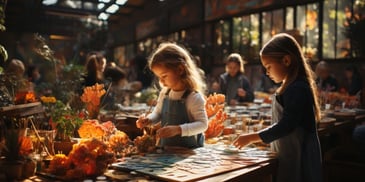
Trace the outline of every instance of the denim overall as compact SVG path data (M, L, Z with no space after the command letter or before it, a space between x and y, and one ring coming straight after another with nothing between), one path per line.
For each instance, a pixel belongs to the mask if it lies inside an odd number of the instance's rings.
M309 132L301 127L298 127L288 135L278 139L272 142L271 146L274 151L278 153L278 165L276 182L322 182L321 159L321 153L318 139L317 132ZM276 97L273 94L272 103L272 122L275 123L279 122L283 115L283 109L282 105L278 102Z
M163 101L161 121L161 125L163 126L172 125L180 125L190 121L189 120L185 103L186 97L192 92L188 90L186 90L180 100L173 100L169 99L168 95L170 91L171 90L168 90L165 95L165 97ZM162 138L161 141L161 146L176 146L189 148L193 148L202 147L204 143L204 138L203 134L197 134L199 135L189 136L185 136L177 135L173 137L167 138Z

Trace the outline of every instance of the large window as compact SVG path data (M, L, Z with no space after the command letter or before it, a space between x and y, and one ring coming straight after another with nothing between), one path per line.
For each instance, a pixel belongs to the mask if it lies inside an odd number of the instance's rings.
M297 25L296 29L297 28L302 36L304 36L303 45L302 45L305 56L310 59L318 59L318 53L319 31L318 20L319 16L319 7L318 3L313 3L315 4L310 4L301 6L297 6L297 19L296 21Z
M260 34L259 29L259 14L254 14L250 15L233 18L233 34L232 36L233 40L232 44L233 50L233 52L237 52L241 54L244 58L247 61L251 62L255 60L258 60L259 50L259 38Z
M338 0L324 0L323 23L323 57L329 59L347 58L364 56L364 49L363 43L365 40L362 35L365 30L364 22L365 20L361 17L365 13L364 9L365 5L365 0L344 1Z
M219 22L215 23L214 28L215 28L213 44L213 50L215 55L214 59L214 63L223 63L224 60L227 55L230 54L230 21L220 20Z
M335 39L336 38L335 34L336 24L335 26L336 12L336 5L335 1L331 0L330 1L326 0L325 2L324 0L323 17L323 30L322 35L323 39L322 43L323 49L322 47L323 52L322 53L324 58L335 58L335 52L336 48Z
M285 24L285 28L286 30L290 30L294 29L294 8L292 7L287 7L286 10L285 15L286 13L285 17L286 19Z
M283 32L284 28L284 13L283 9L273 10L275 11L263 12L262 15L262 45L263 45L270 40L272 36L278 33Z

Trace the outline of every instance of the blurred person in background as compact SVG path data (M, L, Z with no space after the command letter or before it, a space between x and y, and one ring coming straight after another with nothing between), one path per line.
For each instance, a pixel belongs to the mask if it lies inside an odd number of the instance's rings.
M29 65L27 69L27 76L29 81L32 82L36 85L40 84L42 81L42 77L40 73L39 68L35 65Z
M319 91L330 92L335 92L339 90L338 83L337 79L331 74L327 63L325 61L321 61L316 65L315 72L317 76L316 81Z
M84 78L83 86L91 86L96 84L97 83L101 84L104 83L104 77L103 73L105 69L107 61L105 57L101 53L97 52L91 52L87 55L86 62L86 66L85 64L86 71L86 75L83 76Z
M147 60L146 56L141 55L137 55L132 61L131 69L128 76L128 81L131 82L140 82L142 89L145 89L151 86L153 78L153 73L148 69L147 64L148 60Z
M6 65L5 69L4 74L8 76L10 78L11 82L12 83L6 83L6 86L10 92L11 91L14 94L20 91L33 91L33 85L29 82L27 80L24 76L25 70L25 66L23 62L17 59L13 59Z
M226 72L220 75L219 78L220 92L226 96L226 100L227 104L231 105L235 105L241 102L252 102L254 99L254 94L250 82L244 74L244 62L241 56L237 53L232 53L227 57L226 62Z
M113 65L106 67L106 68L104 72L104 76L106 80L110 81L111 86L109 91L105 97L105 109L109 110L110 109L116 109L116 105L118 104L122 104L126 100L125 96L127 95L124 90L123 90L128 83L127 79L126 78L127 74L126 73L123 69L118 66L114 65Z
M351 65L346 67L344 73L345 71L346 84L347 82L346 89L347 93L352 96L355 95L360 95L360 93L362 89L362 79L360 74L356 67L353 65Z

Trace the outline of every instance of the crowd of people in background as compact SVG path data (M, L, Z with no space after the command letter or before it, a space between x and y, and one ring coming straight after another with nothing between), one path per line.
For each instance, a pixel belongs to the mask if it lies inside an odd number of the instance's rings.
M79 75L82 82L78 89L78 93L82 92L83 87L94 85L95 83L112 84L110 95L111 101L125 104L129 104L132 102L125 102L128 98L123 98L126 93L136 92L153 87L159 89L156 79L148 68L148 56L141 54L136 55L130 62L128 67L120 65L112 60L107 60L103 52L95 51L89 51L85 57L83 68L84 71ZM229 105L236 105L243 102L252 102L255 98L255 93L260 92L269 94L273 94L279 86L267 76L267 70L261 66L256 73L258 79L252 79L253 74L249 75L245 74L246 62L244 56L233 52L226 57L222 62L225 71L215 75L211 75L209 70L203 70L201 67L201 61L199 56L191 54L192 59L199 69L200 74L204 77L207 85L206 95L217 93L222 93L226 95L226 103ZM30 57L25 54L24 47L18 46L20 58L14 58L7 62L3 65L5 74L16 75L24 80L29 81L28 87L23 86L21 89L33 89L38 91L37 87L42 87L44 83L48 83L51 78L57 80L63 77L60 70L62 65L67 63L58 63L52 64L44 58ZM327 61L319 61L318 63L312 62L313 71L315 71L317 87L320 92L336 92L353 96L361 97L362 84L363 82L362 77L357 67L353 65L348 65L341 74L335 74ZM49 91L41 90L38 94L49 94ZM116 96L120 99L111 99ZM48 76L52 74L57 74L54 76ZM48 66L46 70L44 64ZM118 90L123 94L118 94ZM16 90L11 91L16 93Z
M153 87L159 89L158 81L153 75L151 71L148 67L148 55L139 54L129 61L130 63L127 67L124 65L120 65L112 60L107 60L106 56L101 51L89 51L81 62L82 72L78 74L81 81L77 92L81 93L84 87L93 85L96 83L102 83L107 86L112 85L109 97L113 103L131 104L129 98L123 96ZM229 105L235 105L245 102L252 102L255 98L255 93L260 92L270 94L274 94L279 85L273 82L267 75L267 70L261 66L255 73L248 75L245 71L247 61L244 60L244 55L233 52L227 55L220 66L225 69L221 73L211 74L210 70L203 70L201 66L201 61L200 57L189 52L190 56L198 68L200 73L205 79L207 86L205 94L221 93L226 95L226 103ZM16 75L17 80L23 80L22 86L12 87L11 92L17 92L17 90L34 90L40 95L52 94L50 90L44 89L46 84L50 83L53 84L58 83L64 76L62 70L67 64L65 60L58 60L57 58L45 43L45 40L38 36L35 36L21 41L17 44L17 54L2 65L4 68L4 74L11 75ZM352 96L357 96L360 101L363 80L357 66L351 65L347 65L342 74L335 73L327 61L311 62L316 78L317 90L322 93L335 92ZM29 53L29 50L35 50L29 45L39 45L48 47L45 53ZM257 75L255 80L251 77ZM34 43L26 43L31 40ZM30 82L25 85L26 81Z
M152 87L160 91L160 98L166 98L166 94L172 94L171 98L191 99L189 95L193 95L194 99L198 99L201 107L203 107L202 94L207 96L214 93L221 93L225 95L226 105L233 106L246 102L254 102L256 92L262 92L269 95L278 94L283 97L294 98L304 103L303 96L294 91L287 93L285 89L292 90L291 86L285 84L302 85L300 79L304 79L311 89L311 94L336 93L357 97L360 102L363 85L362 77L357 67L349 65L344 69L342 75L334 74L327 62L321 61L314 65L310 65L297 58L301 56L300 51L296 56L288 58L282 55L287 53L276 46L274 39L271 46L283 52L279 56L277 52L262 52L262 65L260 65L259 78L254 84L245 72L245 63L244 56L237 53L230 53L224 61L224 72L214 76L205 74L204 70L200 67L200 58L192 55L183 48L171 43L162 45L152 56L149 60L147 56L139 55L132 59L129 67L123 67L112 60L108 60L102 52L91 51L86 55L82 71L78 76L82 82L76 86L78 94L82 94L83 88L94 85L97 83L105 86L107 93L102 100L106 103L104 109L117 109L121 106L132 105L131 98L136 93ZM3 74L14 77L18 85L7 85L13 93L30 90L37 92L36 88L52 79L54 83L58 84L60 78L64 78L59 71L63 65L56 62L43 61L36 61L32 59L26 61L13 58L1 65L5 68ZM197 117L202 121L200 129L189 128L190 125L184 125L183 129L169 127L165 130L174 130L173 134L166 135L161 129L159 134L162 138L174 136L189 136L193 138L202 137L201 133L206 129L207 119L201 113L197 114L189 109L197 106L190 104L186 114L178 117L193 119ZM240 148L252 141L261 140L267 142L279 139L282 135L270 130L265 130L253 136L242 136L235 141L234 145ZM168 122L168 116L159 116L162 110L170 109L164 106L168 101L159 100L157 110L148 118L141 119L141 128L145 121L152 122L162 117L164 122ZM361 125L354 129L354 140L361 142L364 137L365 126ZM316 109L320 100L309 104L307 108L313 122L318 114L317 110L313 113L311 108L315 103ZM197 140L189 140L181 146L202 146L201 139ZM46 94L53 95L47 89L37 93L39 97ZM167 140L163 139L162 144L173 143L179 139ZM292 39L285 36L275 36L278 40L285 39L292 41ZM312 145L316 143L316 136L313 135ZM179 90L190 90L186 95ZM340 84L339 80L342 76L344 83ZM293 52L299 47L293 45ZM293 116L301 112L297 109ZM287 69L291 65L295 65L291 69ZM162 90L169 87L171 90ZM177 126L184 123L175 123ZM290 102L283 105L294 104ZM312 130L314 126L308 125ZM308 75L313 71L314 75ZM289 79L290 83L284 83ZM177 108L183 108L182 104ZM295 108L296 102L291 109ZM312 85L312 78L315 85ZM199 124L195 123L194 128ZM280 67L275 66L280 63ZM317 152L315 157L319 157Z

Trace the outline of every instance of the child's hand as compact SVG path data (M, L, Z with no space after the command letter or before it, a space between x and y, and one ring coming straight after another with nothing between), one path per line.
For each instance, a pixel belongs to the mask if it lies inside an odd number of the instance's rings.
M142 128L151 124L153 122L150 120L146 117L144 116L146 115L141 115L136 122L136 127L138 128Z
M238 88L237 91L237 95L241 97L245 97L246 95L246 91L244 89L240 88Z
M234 140L232 144L236 147L240 149L243 147L255 142L257 142L261 140L258 134L256 133L251 133L247 134L243 134L241 135L236 139Z
M178 135L182 134L181 133L181 127L177 125L172 125L170 126L166 126L161 128L157 130L156 135L161 138L167 138L172 137Z

